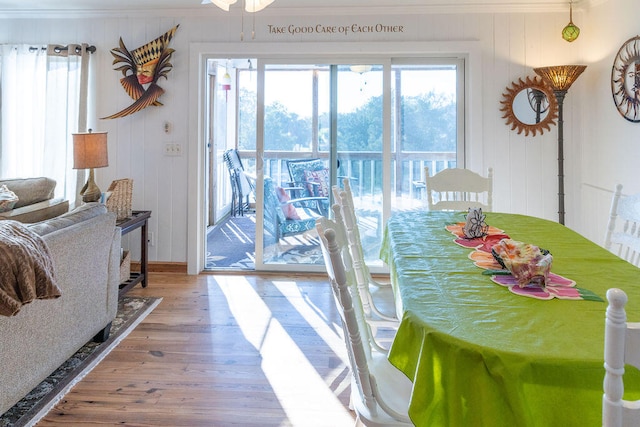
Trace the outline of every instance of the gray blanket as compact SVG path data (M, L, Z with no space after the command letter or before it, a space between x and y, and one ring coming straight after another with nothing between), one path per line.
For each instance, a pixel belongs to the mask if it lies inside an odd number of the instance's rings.
M11 316L17 314L23 305L31 302L35 299L50 299L58 297L62 294L55 281L53 262L49 249L43 239L21 223L15 220L0 221L0 315Z

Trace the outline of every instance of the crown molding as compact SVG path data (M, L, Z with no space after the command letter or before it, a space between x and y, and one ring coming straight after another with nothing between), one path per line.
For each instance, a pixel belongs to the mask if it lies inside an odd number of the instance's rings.
M332 4L321 6L289 6L296 3L283 1L279 7L277 0L271 6L257 13L258 16L274 17L293 16L383 16L445 14L550 13L567 12L569 0L474 0L436 0L422 1L417 5L415 0L407 0L408 5L380 5L384 0L376 2L372 5L362 6ZM121 9L117 7L119 2L110 2L108 8L92 9L87 6L71 6L65 9L59 8L43 9L23 0L14 6L0 6L1 18L28 19L94 18L141 17L195 17L208 16L217 17L239 16L243 13L241 7L232 7L229 12L225 12L213 5L192 3L187 6L176 7L142 8L135 5L136 1L127 1ZM593 7L606 3L611 0L573 0L574 11L585 11ZM245 13L245 17L251 14Z

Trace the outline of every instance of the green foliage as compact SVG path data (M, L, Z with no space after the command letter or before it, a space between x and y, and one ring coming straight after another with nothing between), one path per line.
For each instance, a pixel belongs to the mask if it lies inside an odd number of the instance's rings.
M338 147L339 151L361 151L382 152L382 96L371 98L368 103L352 112L344 114L338 115Z
M254 151L256 148L256 113L257 97L255 92L244 89L240 89L239 104L238 148L241 150Z
M402 119L402 151L417 151L456 152L456 106L453 100L437 94L430 92L424 96L408 98L403 98L401 115Z
M412 97L403 97L400 112L401 145L398 149L404 151L456 151L456 100L431 92L422 96ZM368 103L351 112L338 115L338 151L359 151L382 152L382 96L371 98ZM287 110L285 106L277 102L265 107L265 151L310 151L312 144L312 120ZM256 116L256 94L242 89L239 104L239 148L243 150L254 150L256 138L255 130ZM319 117L318 144L320 151L329 151L329 118L326 112Z

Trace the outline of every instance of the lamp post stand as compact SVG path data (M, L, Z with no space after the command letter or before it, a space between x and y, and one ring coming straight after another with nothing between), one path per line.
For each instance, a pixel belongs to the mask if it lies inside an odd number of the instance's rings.
M583 65L561 65L557 66L534 68L534 72L542 77L545 82L552 88L558 104L558 206L559 223L565 225L564 190L564 174L563 161L564 157L563 148L563 101L568 90L578 77L587 67Z
M565 196L564 189L564 168L563 163L564 159L563 146L563 103L567 90L554 90L554 94L556 98L558 106L558 207L559 223L563 225L565 224L565 213L564 200Z

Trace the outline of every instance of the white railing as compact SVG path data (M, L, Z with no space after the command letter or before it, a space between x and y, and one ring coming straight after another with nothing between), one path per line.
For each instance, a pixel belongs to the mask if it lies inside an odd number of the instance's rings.
M428 166L432 173L456 166L456 154L452 152L401 152L392 155L393 165L393 175L400 178L394 180L396 197L420 198L420 188L414 184L424 180L424 167ZM370 152L342 152L338 156L341 165L337 176L346 176L352 178L352 187L355 193L361 196L379 196L382 192L382 161L380 153ZM290 152L266 152L263 157L265 174L271 177L277 182L281 184L290 180L287 165L288 160L308 158L321 158L328 161L328 153ZM246 170L255 172L255 152L241 150L240 154Z

